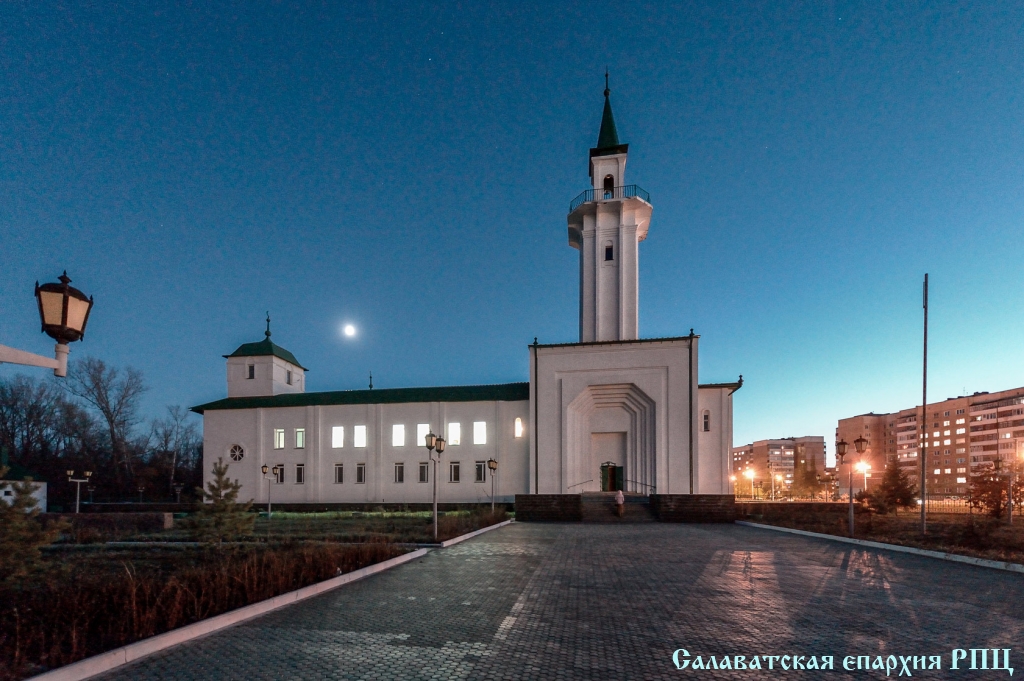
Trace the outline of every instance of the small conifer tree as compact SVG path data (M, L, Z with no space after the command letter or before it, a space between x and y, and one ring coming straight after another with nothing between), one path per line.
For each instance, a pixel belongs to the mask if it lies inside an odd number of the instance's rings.
M40 512L33 494L34 488L30 477L23 481L9 483L14 495L6 502L0 500L0 587L18 585L35 574L42 565L41 548L51 544L58 538L64 526L56 523L45 526L38 517ZM0 480L7 474L8 468L0 466Z
M896 460L890 460L887 464L879 487L871 494L870 501L873 507L881 513L886 513L890 510L897 511L901 508L911 508L916 505L917 491L905 470L900 468Z
M197 495L202 499L203 503L198 504L197 511L184 523L198 541L217 542L231 541L252 533L256 517L251 511L252 501L238 503L237 499L242 485L236 480L230 480L227 476L228 466L221 457L212 466L213 479L208 482L206 490L196 487Z

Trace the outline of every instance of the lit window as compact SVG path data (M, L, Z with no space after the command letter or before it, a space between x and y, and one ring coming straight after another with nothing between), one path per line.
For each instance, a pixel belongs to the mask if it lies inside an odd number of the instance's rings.
M393 424L392 445L394 447L404 447L405 443L405 429L404 424Z
M1005 432L1002 436L1004 439L1008 439L1012 437L1012 433L1008 432L1006 434Z
M285 445L285 433L284 429L274 429L274 449L283 449Z
M359 463L356 467L356 484L365 484L365 463Z
M523 433L523 424L522 419L517 417L514 423L514 437L518 438L522 437Z
M959 477L956 479L957 483L962 484L967 482L967 481L966 477Z
M487 465L485 461L476 461L475 464L475 482L481 483L486 481L486 475Z
M304 484L304 464L296 464L295 484Z
M461 428L460 423L456 422L448 424L448 430L449 436L447 442L448 445L460 445L461 437Z
M944 430L946 431L943 431L943 436L948 436L952 433L948 430Z
M933 434L933 437L940 437L940 433L939 431L935 431Z
M958 428L957 427L956 432L957 435L964 434L966 433L966 429L964 428Z
M951 440L950 439L946 439L944 440L943 441L943 445L948 445L952 444Z
M941 473L941 469L935 469L934 472L935 475L937 475Z
M404 463L395 463L395 483L404 483Z
M251 364L247 366L247 379L254 379L255 377L255 366Z
M966 467L960 467L958 468L957 469L957 473L966 473Z
M334 469L334 480L335 484L344 484L344 468L343 464L335 464Z
M945 470L945 474L951 474L952 472L952 470L950 468L946 468Z
M450 462L449 467L449 482L456 483L460 482L460 462Z
M419 483L425 483L429 482L429 463L425 462L421 462L419 465Z
M367 446L366 429L366 425L358 425L354 427L353 440L353 446L357 448L364 448Z
M486 426L486 422L481 421L473 423L473 443L476 445L483 445L487 443Z
M415 446L425 446L426 442L426 435L430 432L430 428L429 424L417 424L417 432Z
M943 421L943 426L946 427L950 425L950 423L947 419L947 421ZM947 414L948 416L948 411Z
M295 428L295 448L300 449L305 448L305 432L304 428Z
M344 448L344 426L334 426L332 429L332 448Z

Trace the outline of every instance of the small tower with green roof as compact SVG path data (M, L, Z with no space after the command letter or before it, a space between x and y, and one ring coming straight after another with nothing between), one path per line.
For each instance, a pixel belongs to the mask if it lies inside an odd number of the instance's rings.
M301 393L305 391L305 370L292 353L271 341L270 318L268 313L265 337L262 341L243 344L229 355L225 355L227 362L228 397L270 396L287 393Z

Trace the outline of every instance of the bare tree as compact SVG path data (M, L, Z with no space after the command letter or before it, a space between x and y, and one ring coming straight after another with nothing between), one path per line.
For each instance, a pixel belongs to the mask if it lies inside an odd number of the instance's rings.
M102 360L88 357L71 364L66 381L62 384L69 393L83 400L100 414L106 425L110 441L115 478L119 487L124 488L133 476L133 460L136 448L131 440L132 430L140 422L139 405L143 393L147 390L141 372L131 367L120 370L106 365Z
M156 457L163 460L169 471L169 489L173 491L176 471L179 466L191 464L192 453L198 446L201 440L195 423L188 420L190 415L189 410L177 405L167 406L168 414L167 419L158 419L153 422L152 433L153 452Z

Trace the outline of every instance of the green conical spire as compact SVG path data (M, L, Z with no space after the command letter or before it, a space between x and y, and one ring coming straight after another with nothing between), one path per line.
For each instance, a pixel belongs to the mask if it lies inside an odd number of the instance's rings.
M606 70L606 86L604 92L605 100L601 125L596 150L605 149L619 146L620 144L609 98L610 92L608 85L608 74Z

